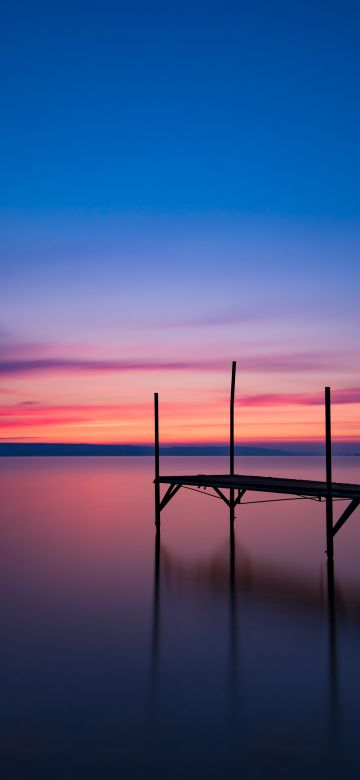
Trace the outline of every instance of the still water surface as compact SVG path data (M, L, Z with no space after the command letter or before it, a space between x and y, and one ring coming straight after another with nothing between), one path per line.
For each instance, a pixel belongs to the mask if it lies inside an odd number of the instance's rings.
M247 494L237 512L234 545L230 545L228 512L222 501L182 489L162 514L161 539L155 542L152 459L145 458L0 459L0 604L1 608L0 721L1 777L7 780L44 777L53 780L164 778L360 778L359 726L360 714L360 509L343 528L335 540L335 608L328 600L325 548L325 505L303 500L261 504L244 504L263 495ZM237 458L237 472L323 479L323 460L316 458L256 458ZM227 462L223 458L162 458L162 473L227 472ZM334 480L360 482L360 458L339 458L334 460ZM343 504L335 503L336 517Z

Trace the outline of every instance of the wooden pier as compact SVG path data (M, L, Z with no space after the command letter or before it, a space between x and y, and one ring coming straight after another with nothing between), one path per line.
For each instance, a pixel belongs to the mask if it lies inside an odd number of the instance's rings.
M159 421L158 394L154 393L155 429L155 524L159 530L161 512L181 488L200 489L209 490L226 504L230 513L230 523L232 528L235 518L235 507L241 503L245 492L281 495L285 496L284 501L290 497L322 501L326 503L326 550L329 560L334 557L334 537L360 504L360 484L332 482L331 423L331 406L330 387L325 387L325 441L326 447L325 470L325 481L318 481L260 476L239 475L234 473L234 411L236 363L233 361L232 368L230 403L230 455L229 474L164 475L160 475L159 446ZM334 524L333 518L333 503L337 500L345 500L349 503ZM168 486L161 498L160 485ZM265 498L263 502L274 500Z

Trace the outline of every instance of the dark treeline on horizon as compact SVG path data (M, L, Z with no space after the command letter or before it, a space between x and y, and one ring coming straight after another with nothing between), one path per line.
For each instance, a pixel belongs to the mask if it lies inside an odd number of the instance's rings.
M58 456L66 457L71 456L152 456L154 452L154 445L104 444L65 443L0 442L0 457L43 456L43 457ZM235 455L242 456L315 456L324 454L324 445L320 443L303 443L289 443L279 448L268 446L239 445L235 446ZM164 456L229 456L229 445L162 445L159 452ZM360 444L353 443L333 443L333 455L360 455Z

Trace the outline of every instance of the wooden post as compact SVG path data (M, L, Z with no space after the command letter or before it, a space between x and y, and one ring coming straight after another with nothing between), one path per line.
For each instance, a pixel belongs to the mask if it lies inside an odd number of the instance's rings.
M234 411L235 389L236 365L236 361L233 361L232 364L231 392L230 403L230 475L233 476L234 474Z
M159 422L158 399L158 393L154 393L154 412L155 434L155 525L160 528L160 495L159 472Z
M230 475L233 476L234 474L234 413L235 391L236 367L236 363L234 360L232 363L231 392L230 401ZM235 512L234 514L235 507L234 490L232 487L230 490L230 521L233 525L235 518Z
M326 524L327 554L328 558L332 559L334 554L333 533L333 511L332 488L332 463L331 440L331 408L330 387L325 387L325 419L326 441L326 483L327 487L326 502Z

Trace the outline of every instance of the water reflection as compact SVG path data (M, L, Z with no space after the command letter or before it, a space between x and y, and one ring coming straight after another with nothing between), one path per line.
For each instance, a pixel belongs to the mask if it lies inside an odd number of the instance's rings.
M238 612L242 605L254 602L274 606L281 610L290 610L296 616L325 617L327 624L327 641L328 659L323 660L328 669L329 715L329 727L334 745L340 732L337 620L346 617L348 625L352 623L358 628L360 615L360 594L357 590L349 591L346 607L344 599L337 598L339 589L336 584L333 561L328 561L326 570L321 571L317 582L305 573L299 573L275 563L264 564L252 559L236 542L234 525L230 523L229 541L206 560L186 560L161 542L161 532L158 528L155 536L151 660L151 671L152 691L155 697L160 675L161 638L160 633L162 595L181 590L193 598L216 594L221 596L223 604L225 595L228 603L228 676L230 715L236 714L241 700L241 687L238 682L241 669L239 645L239 631L243 626Z
M9 758L2 777L23 778L30 764L35 778L141 778L244 777L258 780L267 777L330 779L360 777L360 760L358 748L360 597L358 562L360 527L355 518L339 539L336 558L336 583L327 577L323 552L323 515L313 501L305 511L304 506L249 507L239 512L233 533L222 504L185 493L170 505L161 533L154 538L151 513L153 497L152 461L106 459L34 461L2 464L1 497L1 689L0 746ZM286 463L274 458L263 463L262 474L292 468L295 476L316 477L311 459ZM343 464L342 481L358 481L359 457L350 469L348 460ZM220 461L208 468L215 473L225 469ZM245 464L248 471L260 469L258 461ZM170 467L181 473L184 461ZM191 471L201 470L201 464L191 463Z
M151 650L151 681L152 693L156 690L158 676L159 656L160 649L159 645L160 641L160 527L157 525L155 536L154 574L153 597L152 637Z
M334 739L338 737L339 723L339 697L338 674L338 662L337 631L336 596L334 560L329 558L327 562L327 582L328 604L328 635L329 657L329 697L330 729Z
M229 552L229 645L229 688L231 709L233 713L236 711L238 699L238 674L237 661L238 657L237 638L238 633L237 626L237 599L236 576L236 548L234 523L230 521Z

